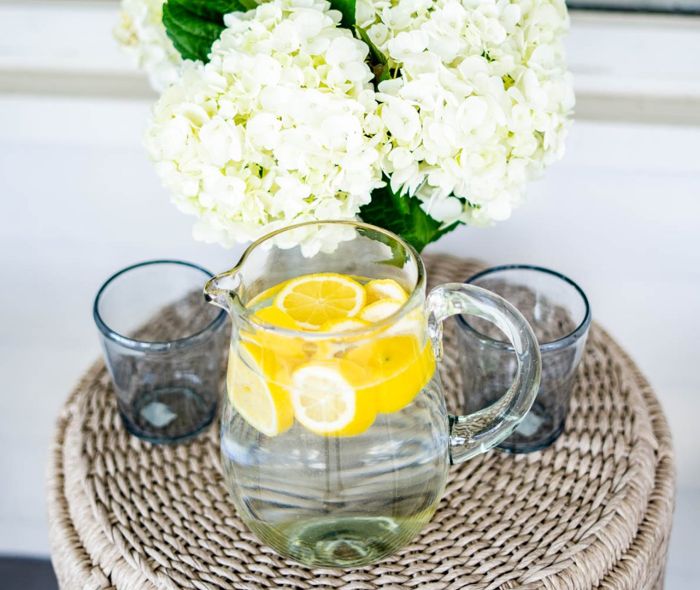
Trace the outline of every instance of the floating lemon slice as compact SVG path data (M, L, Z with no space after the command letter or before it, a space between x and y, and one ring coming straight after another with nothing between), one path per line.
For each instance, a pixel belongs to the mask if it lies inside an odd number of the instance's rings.
M377 279L369 281L365 286L367 294L367 305L377 301L387 299L404 302L408 299L408 295L398 282L392 279Z
M349 351L346 359L364 368L365 374L370 381L366 385L374 384L403 371L414 362L420 354L421 350L418 340L410 335L401 335L374 339Z
M278 327L295 330L299 330L300 327L296 321L289 315L277 307L269 306L259 310L254 313L254 317L261 322Z
M376 416L375 404L371 392L359 392L352 382L356 380L358 372L363 372L361 367L340 359L308 363L298 368L292 376L291 399L296 419L305 427L316 434L325 435L351 436L363 432L371 426Z
M403 303L402 301L387 299L382 299L372 303L363 308L358 315L359 319L372 323L380 321L394 314L402 307Z
M275 364L273 357L264 354L264 350L252 344L241 343L236 350L231 349L227 377L227 388L230 401L234 408L253 428L270 437L281 434L293 425L294 413L287 391L275 383L282 369Z
M360 385L363 391L371 392L376 401L376 407L379 412L391 413L406 407L425 386L435 372L435 362L430 342L422 347L417 337L410 335L395 335L376 339L347 352L345 359L363 368L366 382Z
M366 299L366 292L362 285L350 277L332 273L320 273L298 277L287 282L275 297L273 305L286 313L304 329L316 330L327 322L354 317L364 306Z
M280 334L273 329L253 326L242 328L240 333L241 339L264 350L276 353L290 362L300 362L306 359L304 338L300 335ZM271 326L294 330L302 330L296 321L283 311L273 306L269 306L261 309L253 314L254 319Z
M365 331L358 334L350 334L346 335L343 333L355 330L363 330L372 324L356 318L350 318L342 320L333 320L325 323L317 333L333 334L333 336L328 338L320 339L309 346L307 350L311 351L311 355L316 359L331 359L340 355L353 343L366 338Z

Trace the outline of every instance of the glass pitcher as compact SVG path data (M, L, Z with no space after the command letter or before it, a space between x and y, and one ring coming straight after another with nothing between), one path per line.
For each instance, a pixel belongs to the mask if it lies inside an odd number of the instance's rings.
M204 290L209 300L230 312L233 324L227 379L228 403L224 403L221 428L221 453L225 479L240 517L261 540L282 555L310 566L355 567L375 562L405 546L433 516L444 489L449 466L490 449L508 437L532 405L540 381L540 359L536 338L524 318L509 303L487 290L460 283L442 284L426 295L425 268L419 255L397 235L363 223L330 221L301 224L272 233L249 247L236 267L209 280ZM513 385L490 407L466 416L448 415L436 366L442 355L442 321L455 314L474 315L492 322L510 339L519 363ZM342 317L320 325L319 312Z

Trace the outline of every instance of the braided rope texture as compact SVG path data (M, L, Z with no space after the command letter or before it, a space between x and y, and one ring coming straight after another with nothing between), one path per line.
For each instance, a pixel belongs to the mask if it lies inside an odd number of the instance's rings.
M599 326L593 325L577 380L564 433L550 449L526 455L510 455L493 451L452 468L445 495L433 519L410 545L378 564L354 570L307 568L282 558L256 540L237 517L222 478L216 427L191 443L175 446L153 446L128 435L120 422L108 374L100 361L94 365L75 388L58 420L48 478L50 536L53 561L62 590L218 589L469 590L562 589L661 590L672 519L675 480L669 427L649 385L626 354ZM441 255L425 257L431 284L465 279L480 267L475 262ZM450 408L458 411L459 374L454 333L449 324L445 332L445 361L441 370Z

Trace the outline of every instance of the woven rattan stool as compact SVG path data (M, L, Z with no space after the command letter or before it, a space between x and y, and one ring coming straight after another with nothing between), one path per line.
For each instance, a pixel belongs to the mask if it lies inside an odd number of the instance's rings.
M128 435L120 423L108 376L101 362L93 366L70 397L58 422L49 477L49 516L53 561L62 589L322 589L373 590L540 589L618 589L641 590L662 588L673 506L674 482L672 449L667 423L651 390L630 359L599 326L592 327L564 434L546 451L519 456L490 452L452 468L445 496L432 522L410 546L379 564L355 570L309 569L281 558L257 541L238 519L221 478L216 427L189 445L153 447ZM478 269L476 263L444 256L426 258L431 283L462 280ZM456 408L457 371L449 328L443 377L452 408Z

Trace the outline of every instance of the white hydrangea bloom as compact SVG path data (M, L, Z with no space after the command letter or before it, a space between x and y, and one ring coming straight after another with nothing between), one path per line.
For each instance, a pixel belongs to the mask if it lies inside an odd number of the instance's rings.
M562 156L569 117L574 101L571 79L566 67L563 38L569 24L565 0L358 0L357 21L377 47L401 68L398 77L379 85L380 115L390 134L390 145L383 159L384 170L391 175L391 187L418 196L429 215L446 223L458 220L479 225L506 218L519 202L526 182L540 175L544 167Z
M273 0L245 13L237 12L225 16L226 29L213 47L209 64L186 63L181 80L166 90L156 105L146 139L147 147L178 208L199 218L193 234L196 238L228 245L255 239L273 230L304 221L356 218L361 205L369 203L372 189L381 186L380 147L386 145L371 83L372 74L365 61L369 49L348 30L337 27L341 14L331 10L325 0Z
M168 37L162 22L162 7L165 0L122 0L121 5L120 21L114 30L114 36L123 48L132 58L137 65L147 73L151 86L157 91L162 91L179 78L179 72L183 60Z

